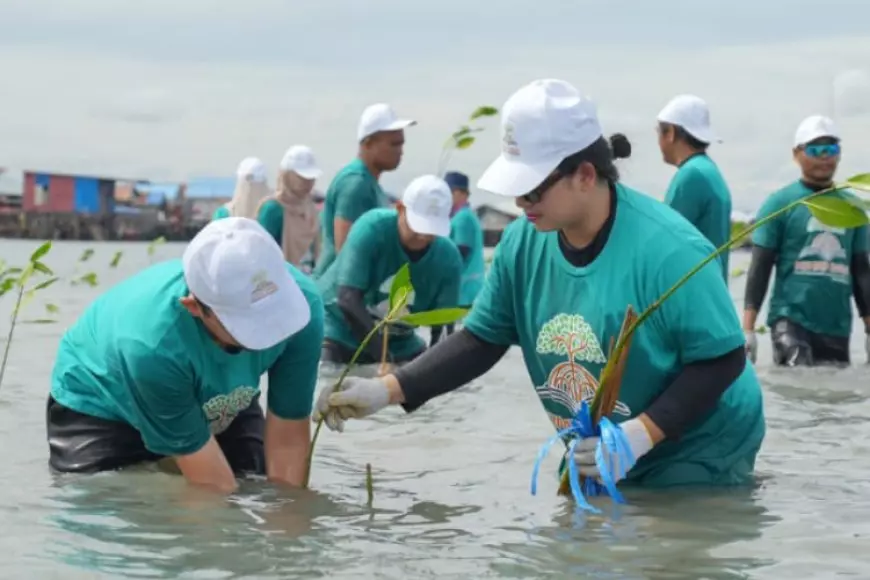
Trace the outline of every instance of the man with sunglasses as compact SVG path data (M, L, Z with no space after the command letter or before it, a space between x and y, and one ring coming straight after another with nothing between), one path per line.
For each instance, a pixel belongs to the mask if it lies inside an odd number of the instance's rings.
M657 129L659 146L665 162L678 168L666 191L665 202L681 214L690 222L718 249L731 238L731 212L732 204L730 191L717 165L707 154L708 146L715 141L719 142L711 127L709 110L706 101L694 95L679 95L666 104L657 117L658 122ZM725 280L729 278L728 270L729 254L725 252L719 256Z
M777 268L767 321L771 330L774 363L786 366L834 364L850 363L849 341L852 328L852 311L850 299L853 295L867 334L870 329L870 263L868 259L868 230L865 226L855 229L832 228L820 223L803 204L757 228L752 237L754 248L746 285L743 321L748 353L753 362L757 357L756 319L764 300L772 270ZM841 149L839 132L830 118L817 115L807 118L798 126L792 156L802 171L799 180L772 194L758 212L757 219L762 219L797 199L832 186L840 159ZM865 348L870 358L870 340L865 336Z
M170 459L189 482L227 493L236 489L236 475L267 475L271 480L296 486L303 482L310 439L310 415L323 335L323 306L314 282L286 261L280 248L256 221L236 216L210 222L188 245L181 259L157 264L119 284L95 300L61 340L54 367L46 417L51 469L57 472L86 473L114 470L140 463ZM265 417L259 403L261 376L268 371L268 413Z

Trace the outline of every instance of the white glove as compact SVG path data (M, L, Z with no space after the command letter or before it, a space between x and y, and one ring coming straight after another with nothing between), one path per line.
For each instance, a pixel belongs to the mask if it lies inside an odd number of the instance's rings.
M317 422L323 419L329 429L333 431L343 431L345 420L351 418L362 418L373 414L388 406L390 397L388 389L383 380L375 378L348 377L344 380L341 391L336 391L334 384L321 390L315 408L312 420Z
M621 465L619 456L616 450L612 450L602 445L602 454L615 483L623 479L636 462L653 448L653 442L646 428L638 418L632 418L616 426L622 430L626 438L634 460L629 465ZM600 473L595 459L596 451L600 443L600 437L589 437L580 441L575 448L574 459L580 474L587 477L592 477L600 480Z
M751 331L745 331L746 345L746 352L748 357L752 363L755 363L757 358L757 343L756 332L749 330Z

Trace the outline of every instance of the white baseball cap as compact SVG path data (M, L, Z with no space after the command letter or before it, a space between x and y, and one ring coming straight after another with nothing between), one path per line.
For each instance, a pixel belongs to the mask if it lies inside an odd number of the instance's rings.
M372 135L379 132L401 130L417 124L416 120L399 119L390 105L383 103L379 103L368 106L364 111L360 119L357 136L359 142Z
M265 166L259 158L253 157L247 157L240 162L236 172L237 178L243 179L247 179L250 181L266 183L267 179Z
M839 140L840 134L832 119L821 115L813 115L803 120L796 130L794 146L799 147L820 138L827 137Z
M657 116L657 121L681 127L685 131L700 142L710 144L714 142L721 143L721 139L716 136L711 127L709 107L704 100L694 95L684 94L675 97L667 103Z
M416 233L426 235L445 237L450 235L451 225L451 211L453 203L451 190L444 180L433 175L423 175L413 180L404 191L402 198L402 202L406 210L405 214L410 228Z
M496 194L511 197L519 197L528 193L546 179L564 159L588 147L603 136L595 104L567 82L554 79L544 79L534 81L515 92L505 103L502 109L501 120L502 153L488 168L476 183L478 187Z
M227 331L243 347L253 350L262 350L272 347L303 329L311 319L310 307L302 291L288 271L282 250L275 241L257 221L241 217L231 217L210 222L196 235L185 249L182 260L185 279L189 290L197 299L210 308Z
M314 180L321 176L322 172L318 166L312 150L308 147L304 145L294 145L287 150L281 160L280 165L281 170L287 171L291 171L306 179Z

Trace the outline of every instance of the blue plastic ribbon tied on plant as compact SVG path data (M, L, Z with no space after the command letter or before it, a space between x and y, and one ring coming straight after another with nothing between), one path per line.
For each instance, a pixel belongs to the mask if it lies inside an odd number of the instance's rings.
M580 408L572 419L569 427L559 431L544 444L539 452L533 469L531 485L531 494L536 495L537 480L540 466L554 444L567 439L567 449L566 458L571 492L579 508L594 513L601 512L587 501L586 497L608 495L617 503L627 503L616 487L616 480L622 479L635 462L631 448L626 436L622 429L605 417L601 419L598 426L594 426L588 404L583 400ZM599 436L594 458L600 474L600 482L593 478L586 478L581 485L579 472L574 457L575 448L582 439ZM611 456L611 462L605 459L605 452Z

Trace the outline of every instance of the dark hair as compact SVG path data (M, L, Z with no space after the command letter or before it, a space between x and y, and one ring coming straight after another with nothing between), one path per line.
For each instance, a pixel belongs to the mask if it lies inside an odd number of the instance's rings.
M210 315L212 311L210 307L203 303L200 299L195 296L194 295L194 299L196 302L200 307L203 312L203 315L206 316Z
M613 183L618 182L620 177L618 170L614 163L615 159L629 158L631 154L631 145L625 134L617 133L606 139L601 137L584 149L565 158L559 165L557 170L560 174L567 175L574 174L582 163L589 163L594 167L600 179Z
M682 141L695 150L705 153L709 146L710 145L699 140L686 131L682 126L666 123L661 123L662 128L669 127L674 131L675 139Z

